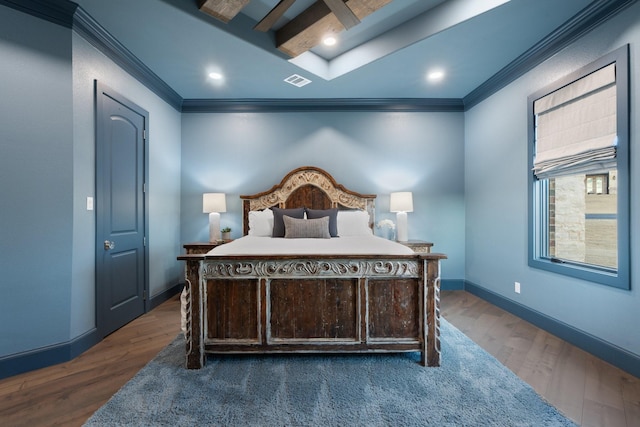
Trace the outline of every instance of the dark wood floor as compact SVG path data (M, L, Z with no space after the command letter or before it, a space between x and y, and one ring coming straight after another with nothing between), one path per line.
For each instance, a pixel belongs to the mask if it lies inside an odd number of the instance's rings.
M460 291L442 292L442 314L449 321L532 386L536 391L570 418L582 426L640 427L640 380L594 357L510 314L466 292ZM5 379L0 381L0 426L80 426L97 409L102 405L161 349L174 339L179 331L179 300L177 296L152 311L112 334L103 341L72 361Z
M179 296L175 297L110 335L97 345L88 350L72 361L5 379L0 381L0 426L80 426L122 386L164 347L176 337L180 329L180 315Z
M534 388L537 392L569 418L582 426L623 427L640 426L640 379L612 366L605 362L509 313L466 292L464 291L443 292L441 314L455 326Z

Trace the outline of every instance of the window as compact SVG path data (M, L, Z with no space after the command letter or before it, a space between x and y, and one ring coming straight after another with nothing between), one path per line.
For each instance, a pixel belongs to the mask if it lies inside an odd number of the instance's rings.
M596 174L586 175L586 194L609 194L609 173L605 174ZM615 179L615 173L611 173L614 181Z
M628 46L625 46L528 97L529 131L529 162L531 169L529 176L529 266L629 290L629 147Z

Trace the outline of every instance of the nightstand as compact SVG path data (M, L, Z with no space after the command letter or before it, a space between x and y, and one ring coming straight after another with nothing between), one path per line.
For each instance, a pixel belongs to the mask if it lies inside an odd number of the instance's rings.
M433 243L425 241L419 240L410 240L403 242L397 242L410 248L415 252L420 253L430 253Z
M204 254L208 252L212 249L223 244L230 242L232 240L223 240L216 242L196 242L184 244L183 246L186 251L186 254Z

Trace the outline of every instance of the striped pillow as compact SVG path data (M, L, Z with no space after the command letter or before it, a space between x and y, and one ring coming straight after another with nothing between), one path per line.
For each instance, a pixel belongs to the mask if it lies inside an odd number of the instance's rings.
M285 232L284 238L331 238L329 231L329 218L328 216L316 219L297 219L284 215L283 217Z

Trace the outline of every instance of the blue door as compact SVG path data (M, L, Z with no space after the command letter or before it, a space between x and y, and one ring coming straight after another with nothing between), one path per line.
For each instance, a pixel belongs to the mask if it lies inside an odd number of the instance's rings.
M148 113L131 103L103 85L96 83L96 268L96 318L98 334L104 337L142 314L146 311L146 279L147 275L145 199L145 141Z

